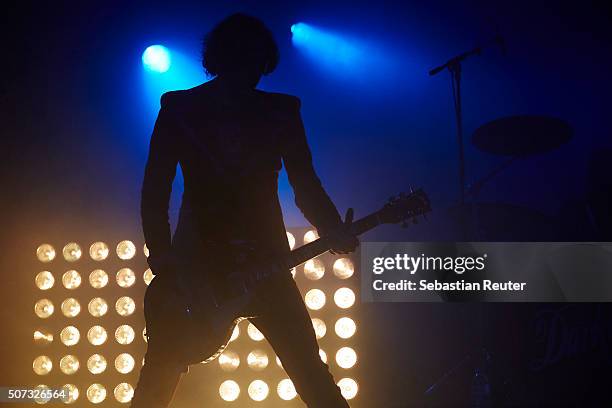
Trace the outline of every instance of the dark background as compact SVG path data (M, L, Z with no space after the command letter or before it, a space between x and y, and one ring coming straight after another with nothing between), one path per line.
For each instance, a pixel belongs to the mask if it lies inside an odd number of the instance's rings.
M550 115L566 120L574 129L574 139L554 151L522 160L493 180L481 191L481 201L498 201L530 207L555 226L550 239L582 239L581 216L571 210L585 198L588 161L594 151L611 147L610 14L603 5L558 2L363 2L349 1L285 2L104 2L25 4L2 12L2 57L0 61L1 187L0 191L2 300L1 384L19 383L31 373L30 360L21 357L30 346L31 331L21 313L30 313L33 272L27 269L36 246L50 237L90 237L140 234L138 208L141 177L158 100L143 86L141 54L148 45L160 43L179 49L186 57L198 62L201 36L221 18L236 10L262 17L275 33L282 54L278 71L261 83L264 89L299 95L318 173L341 212L352 205L358 216L378 208L387 197L412 185L426 188L435 208L431 221L408 230L385 226L365 236L372 240L440 240L456 238L456 224L446 211L456 203L456 148L449 74L427 77L427 70L501 32L507 43L506 56L494 48L464 63L464 126L467 137L479 126L498 117L525 113ZM600 384L608 377L590 374L609 367L609 311L602 305L572 305L554 346L567 351L538 371L530 365L543 351L547 330L537 323L538 312L563 305L379 304L362 306L364 349L370 350L361 363L368 375L363 391L375 407L419 406L425 389L481 342L480 327L495 354L506 401L577 405L606 396ZM355 72L330 72L292 46L289 27L300 20L374 45L381 51ZM467 369L457 373L432 401L460 405L471 376ZM503 159L480 152L468 144L466 151L468 181L479 178ZM287 225L305 226L284 175L279 186ZM530 240L529 224L521 217L515 222L526 232L517 239ZM180 181L173 199L173 216L180 198Z

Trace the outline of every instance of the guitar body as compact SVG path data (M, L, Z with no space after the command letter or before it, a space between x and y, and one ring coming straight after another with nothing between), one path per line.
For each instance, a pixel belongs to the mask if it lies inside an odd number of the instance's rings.
M201 264L186 264L179 260L174 267L174 275L160 276L153 279L145 294L144 309L150 346L163 347L164 354L186 365L211 362L221 354L228 345L235 326L242 320L257 316L257 294L259 289L267 283L272 283L283 274L288 274L290 269L329 250L328 238L324 237L302 246L281 257L266 258L253 252L245 245L230 246L230 250L213 250L202 256L197 246L188 246L198 240L185 239L188 248L179 259L193 259L193 255L197 253L197 259L205 259ZM394 197L381 209L349 225L349 231L355 235L359 235L383 223L406 223L409 219L416 223L416 217L431 211L429 201L422 189ZM221 260L228 261L231 265L220 264Z
M229 342L235 325L244 319L237 310L240 305L235 305L231 308L223 308L221 314L212 299L205 296L197 296L195 287L190 294L176 287L176 283L171 281L174 277L156 276L147 289L144 301L144 310L147 327L147 336L151 344L164 348L164 352L172 355L174 359L183 364L188 365L212 361L221 354ZM189 298L199 300L195 302Z

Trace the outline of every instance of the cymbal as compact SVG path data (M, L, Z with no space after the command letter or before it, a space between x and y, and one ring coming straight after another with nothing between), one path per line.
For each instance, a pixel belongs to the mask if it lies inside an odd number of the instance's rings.
M534 115L521 115L501 118L485 124L478 128L472 136L472 142L479 150L497 155L520 156L543 153L555 149L570 140L574 134L571 126L563 120L551 117Z

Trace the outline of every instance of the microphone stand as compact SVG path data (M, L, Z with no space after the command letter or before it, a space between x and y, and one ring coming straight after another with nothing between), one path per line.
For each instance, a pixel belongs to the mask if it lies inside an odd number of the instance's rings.
M429 71L429 76L433 76L447 68L451 75L455 113L458 151L458 164L459 186L459 204L462 205L465 203L465 170L464 147L462 121L461 90L461 85L462 61L472 56L481 54L482 48L479 46L452 58L445 63Z
M455 110L458 151L459 196L459 205L465 204L466 189L465 182L465 170L464 147L462 121L461 88L461 84L462 62L472 56L479 56L483 49L495 46L499 47L504 56L506 52L505 40L499 33L491 40L482 45L455 56L443 64L434 68L429 71L429 76L434 76L442 71L446 69L450 72L453 92L453 98Z

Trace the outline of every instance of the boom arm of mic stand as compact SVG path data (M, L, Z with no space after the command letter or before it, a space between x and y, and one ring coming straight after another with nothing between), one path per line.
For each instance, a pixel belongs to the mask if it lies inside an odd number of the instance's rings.
M482 48L477 46L476 48L458 55L452 58L442 65L434 68L429 71L429 76L433 76L437 74L446 68L451 69L464 60L471 56L476 55L480 55Z

